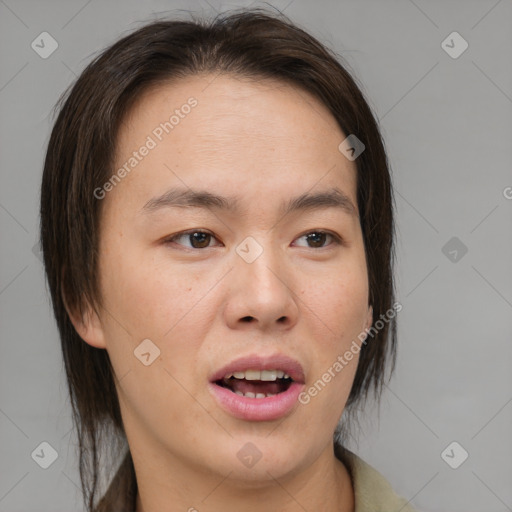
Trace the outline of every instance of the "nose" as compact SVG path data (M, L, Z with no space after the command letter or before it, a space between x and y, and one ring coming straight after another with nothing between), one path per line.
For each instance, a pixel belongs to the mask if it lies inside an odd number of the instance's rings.
M230 272L231 283L224 313L227 325L233 329L252 329L257 328L263 331L271 331L276 329L288 330L295 325L299 316L297 284L290 268L286 268L286 262L277 256L276 251L267 246L255 260L250 263L236 253L234 257L234 269Z

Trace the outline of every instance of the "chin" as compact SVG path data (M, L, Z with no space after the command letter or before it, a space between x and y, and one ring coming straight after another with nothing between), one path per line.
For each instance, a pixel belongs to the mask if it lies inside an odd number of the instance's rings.
M288 441L292 436L287 438L278 434L277 430L273 433L266 433L262 436L248 435L231 438L223 447L221 452L218 448L215 452L211 452L207 463L212 470L225 476L229 474L229 479L238 483L240 487L249 488L257 488L265 486L270 482L275 482L276 479L280 480L299 472L310 465L315 456L311 454L312 446L308 450L297 438L293 444Z

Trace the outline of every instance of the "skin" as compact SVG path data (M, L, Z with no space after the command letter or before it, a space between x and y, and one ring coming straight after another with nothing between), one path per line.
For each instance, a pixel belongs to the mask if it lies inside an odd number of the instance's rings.
M199 103L102 201L99 276L104 307L96 314L92 307L83 319L73 318L74 325L85 342L108 351L117 379L117 392L138 481L137 512L197 511L251 511L354 510L354 497L349 472L333 454L333 433L345 406L357 367L357 354L308 405L298 404L289 415L274 421L248 421L235 418L219 407L207 388L208 376L231 360L244 355L284 353L301 362L309 388L372 322L364 247L356 202L356 166L337 150L345 136L328 109L307 92L268 79L255 81L224 75L203 75L156 87L142 96L125 120L119 132L115 171L140 147L155 128L193 95ZM201 188L224 196L239 195L240 213L201 208L164 208L149 215L140 212L147 201L175 186ZM306 192L327 191L335 187L346 193L355 207L355 215L334 207L292 213L283 217L279 209L281 202ZM252 264L237 255L236 246L251 235L264 251ZM147 337L160 349L160 356L147 367L132 352ZM250 441L263 455L251 469L242 464L236 453ZM207 230L214 236L199 244L186 235L167 243L169 236L191 229ZM342 243L329 236L308 242L307 234L320 230L340 235Z

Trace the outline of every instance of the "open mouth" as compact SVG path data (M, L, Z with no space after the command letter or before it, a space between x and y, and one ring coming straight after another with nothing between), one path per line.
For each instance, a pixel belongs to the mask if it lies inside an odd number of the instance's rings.
M209 378L209 390L220 407L229 414L245 421L272 421L283 417L292 412L297 405L298 397L305 386L305 376L304 371L300 363L294 359L284 354L276 354L265 356L258 354L251 354L232 361L216 371Z
M222 379L216 380L214 384L227 389L240 396L259 399L274 396L287 391L294 381L288 374L281 370L248 370L244 372L237 372L225 375Z

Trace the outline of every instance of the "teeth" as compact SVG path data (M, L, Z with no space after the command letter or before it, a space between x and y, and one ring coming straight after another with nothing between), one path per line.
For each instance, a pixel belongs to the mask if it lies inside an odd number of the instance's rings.
M286 378L285 379L291 378L288 374L281 370L248 370L241 372L243 371L226 374L225 379L233 377L237 379L243 379L251 381L253 380L270 381L275 381L278 379Z
M277 378L277 371L275 370L262 370L261 373L261 381L275 381Z
M266 394L262 393L258 393L256 394L252 392L246 392L245 394L240 391L235 391L236 394L240 396L244 396L250 398L254 398L258 399L275 396L275 394L273 393L268 393Z
M248 380L261 380L261 371L255 370L246 370L245 373L245 379Z

